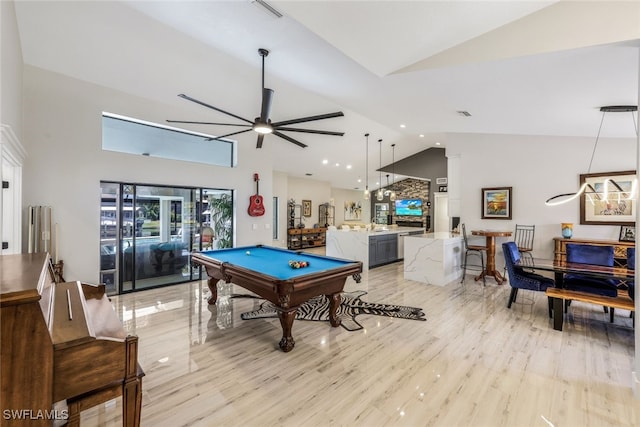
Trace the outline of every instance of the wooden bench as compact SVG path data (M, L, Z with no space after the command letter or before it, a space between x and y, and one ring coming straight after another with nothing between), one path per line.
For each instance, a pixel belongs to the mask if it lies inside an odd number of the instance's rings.
M634 301L628 296L619 294L617 297L611 297L559 288L552 287L546 289L546 295L552 299L553 303L553 313L554 329L562 331L564 312L564 300L568 300L581 301L593 304L601 305L607 307L617 308L632 311L632 313L635 309Z

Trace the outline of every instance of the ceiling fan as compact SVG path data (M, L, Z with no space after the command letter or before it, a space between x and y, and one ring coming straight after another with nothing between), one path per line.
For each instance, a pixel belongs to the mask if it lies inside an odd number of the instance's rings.
M272 122L270 116L271 106L274 90L264 87L264 68L265 58L269 53L268 49L261 48L257 50L262 59L262 103L260 116L256 118L252 121L193 98L184 94L180 94L177 96L235 118L249 124L220 123L192 121L166 120L170 123L199 124L245 127L245 129L208 139L211 140L219 140L230 136L252 131L252 130L258 133L256 148L262 148L263 141L266 134L273 134L303 148L307 147L307 145L281 132L283 131L307 133L337 136L343 136L345 132L338 132L319 130L288 127L290 125L344 116L343 111L276 122Z

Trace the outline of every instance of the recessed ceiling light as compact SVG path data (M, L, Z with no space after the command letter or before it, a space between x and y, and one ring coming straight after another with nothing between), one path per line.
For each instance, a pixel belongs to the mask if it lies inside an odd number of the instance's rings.
M350 165L349 163L346 167L347 169L351 169L352 167L351 163Z
M420 134L419 136L420 138L424 138L425 135L424 134Z
M326 164L324 165L328 164L328 160L327 159L323 159L322 162L322 164Z
M335 166L338 167L341 165L339 163L335 163Z
M439 146L442 144L440 142L436 142L435 145Z
M406 128L406 125L404 124L400 124L401 129L402 128Z
M358 178L357 182L360 183L362 182L362 179L360 178Z

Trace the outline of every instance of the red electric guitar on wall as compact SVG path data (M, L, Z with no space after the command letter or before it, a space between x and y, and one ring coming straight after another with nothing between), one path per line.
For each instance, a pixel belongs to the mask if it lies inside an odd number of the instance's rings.
M254 180L256 183L256 194L251 196L250 197L250 204L248 208L248 214L251 216L260 216L264 215L265 211L263 203L263 197L259 193L259 176L256 172L254 175Z

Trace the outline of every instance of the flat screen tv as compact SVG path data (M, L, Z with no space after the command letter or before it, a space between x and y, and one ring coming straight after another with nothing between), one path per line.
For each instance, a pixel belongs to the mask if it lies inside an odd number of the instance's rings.
M395 201L395 216L423 216L422 205L422 199L400 199Z

